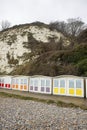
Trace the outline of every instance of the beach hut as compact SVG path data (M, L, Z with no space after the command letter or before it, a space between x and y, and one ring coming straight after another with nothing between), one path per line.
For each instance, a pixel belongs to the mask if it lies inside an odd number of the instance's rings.
M12 89L17 90L24 91L28 91L29 81L29 76L28 76L16 75L18 76L14 76L12 79Z
M4 75L6 76L2 75L4 76L0 76L0 88L4 88L11 89L11 82L12 76Z
M53 77L53 95L66 95L67 88L66 87L66 80L65 76L55 76L57 77Z
M87 97L87 77L85 78L86 82L86 90L85 88L86 92L86 99Z
M51 92L52 88L52 78L47 76L37 75L30 77L29 91L31 92L42 93L47 94L51 94L52 90Z
M84 79L81 77L70 75L61 75L63 76L58 76L53 78L53 94L56 95L60 95L71 96L80 97L84 97Z
M82 77L74 76L69 76L67 80L68 84L67 82L67 94L70 96L80 97L84 97L84 79Z

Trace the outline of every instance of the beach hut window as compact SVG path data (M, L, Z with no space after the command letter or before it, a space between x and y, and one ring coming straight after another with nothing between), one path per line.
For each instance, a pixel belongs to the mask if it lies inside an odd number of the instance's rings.
M54 87L58 87L58 80L54 80Z
M30 85L33 86L33 80L31 79L30 81Z
M30 79L30 90L33 90L33 81L34 80Z
M23 79L21 79L21 84L23 84Z
M69 80L69 88L74 88L74 81L73 80Z
M50 88L48 86L46 89L46 92L50 92Z
M44 87L41 87L41 91L44 92L45 88L44 90Z
M4 79L2 79L2 83L4 83Z
M81 80L76 80L76 88L81 88Z
M38 80L35 80L34 82L34 86L38 86Z
M46 86L49 87L50 87L50 80L46 80Z
M16 78L16 84L20 83L19 82L18 78L17 80Z
M45 81L43 80L41 80L41 87L45 86Z
M60 87L65 87L65 80L60 80Z
M27 84L27 79L24 79L24 84Z
M12 81L13 85L15 82L15 80L13 78Z

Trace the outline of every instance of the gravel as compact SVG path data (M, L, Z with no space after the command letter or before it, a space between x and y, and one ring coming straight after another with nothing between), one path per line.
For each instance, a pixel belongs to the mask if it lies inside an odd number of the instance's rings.
M8 98L0 97L0 130L87 130L87 110L83 110L79 108L67 108L59 107L55 105L49 105L44 103L36 102L28 100L23 100L11 98Z

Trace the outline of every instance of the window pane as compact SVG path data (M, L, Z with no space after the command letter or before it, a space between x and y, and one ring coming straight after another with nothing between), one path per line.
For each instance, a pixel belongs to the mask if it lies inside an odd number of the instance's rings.
M38 91L38 87L35 87L34 90L37 91Z
M27 79L24 79L24 84L27 84Z
M60 80L60 87L65 87L65 80Z
M23 84L23 79L21 79L21 84Z
M4 79L2 79L2 83L4 83Z
M34 80L34 86L38 86L38 80Z
M41 85L42 87L45 86L45 80L41 80Z
M16 78L16 84L20 83L19 82L18 78L17 80Z
M33 86L33 81L34 80L30 79L30 86Z
M46 89L46 92L50 92L50 88L48 86Z
M73 80L69 80L69 88L74 88L74 81Z
M81 80L76 80L76 88L81 88Z
M30 90L33 90L33 86L30 86Z
M58 80L54 80L54 87L58 87L59 85Z
M15 84L15 79L12 79L12 83Z
M46 80L46 86L49 87L50 87L50 80Z
M44 87L41 87L41 91L44 92Z

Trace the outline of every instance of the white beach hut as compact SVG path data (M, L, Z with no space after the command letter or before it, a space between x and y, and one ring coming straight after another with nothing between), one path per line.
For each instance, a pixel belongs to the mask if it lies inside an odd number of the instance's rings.
M52 92L52 78L48 76L36 75L31 77L30 78L29 91L31 92L42 93L47 94L51 94Z
M18 76L14 76L12 79L12 89L17 90L24 91L28 91L29 83L29 76L28 76L16 75Z
M71 96L80 97L84 97L84 79L81 77L70 75L62 75L60 76L54 77L53 80L53 95L60 95Z
M11 89L11 84L12 76L4 75L2 76L0 76L0 88L4 88Z

